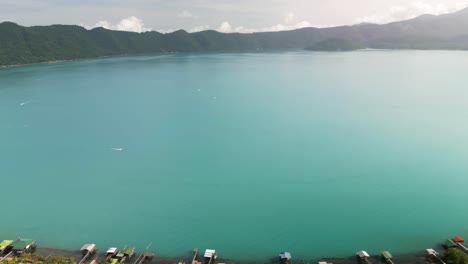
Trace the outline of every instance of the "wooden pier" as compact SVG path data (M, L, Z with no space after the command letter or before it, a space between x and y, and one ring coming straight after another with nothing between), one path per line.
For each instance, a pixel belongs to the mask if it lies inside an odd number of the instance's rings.
M456 236L451 240L453 241L464 251L466 252L464 253L468 253L468 248L462 243L464 243L464 239L460 236Z
M151 260L154 256L154 254L150 252L148 252L149 248L151 247L152 243L150 243L146 248L146 249L136 260L133 264L141 264L145 262L147 260Z
M147 260L151 260L154 256L154 254L149 252L145 252L141 254L134 263L135 264L141 264L145 262Z
M78 263L78 264L82 264L86 262L91 256L92 255L97 251L97 248L95 244L86 244L79 250L83 253L83 257Z
M128 260L129 260L134 256L135 252L135 248L133 247L131 247L125 246L123 250L118 253L116 257L119 259L119 263L123 263Z
M0 242L0 254L2 254L2 255L6 253L8 253L9 250L11 250L11 245L13 244L14 240L4 240Z
M194 249L194 254L192 260L192 262L190 263L194 264L198 264L198 260L197 260L199 252L199 249L197 248Z
M279 254L280 262L284 264L289 264L291 259L292 258L291 253L287 252L282 252Z
M356 256L362 261L360 262L364 261L368 264L371 264L369 260L370 255L365 251L360 251L356 253Z
M118 248L114 247L109 248L106 252L106 260L109 260L118 254L119 251Z
M204 256L205 259L205 263L207 264L211 264L217 257L217 255L216 250L212 249L206 249Z
M12 251L10 252L6 255L4 257L0 258L0 263L3 263L3 259L4 260L10 257L13 257L13 253L14 254Z
M14 254L19 255L33 251L36 247L37 246L37 242L31 239L25 239L19 238L19 239L12 243L11 245L12 249L11 249Z
M390 264L394 264L393 259L393 257L391 253L387 251L382 251L381 254L383 258L384 258L386 262Z
M436 250L432 249L426 249L426 253L427 252L429 257L432 257L436 259L442 264L447 264L439 257L439 253Z

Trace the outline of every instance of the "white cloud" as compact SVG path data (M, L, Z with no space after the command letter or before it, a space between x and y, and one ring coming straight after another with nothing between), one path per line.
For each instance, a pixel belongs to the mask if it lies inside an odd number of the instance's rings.
M316 27L318 28L331 27L334 25L313 25L307 21L303 21L289 25L285 24L279 24L268 27L260 28L247 28L243 26L233 26L229 21L223 21L220 26L215 29L219 32L226 33L243 33L266 32L272 32L281 31L292 30L309 27ZM187 31L189 32L197 32L212 29L209 25L201 25L203 26L197 26Z
M208 30L210 29L210 26L208 25L200 25L202 26L197 26L187 31L190 32L198 32Z
M7 18L0 18L0 23L5 22L11 22L15 23L17 22L13 19Z
M288 24L292 23L295 19L296 17L294 13L292 12L290 12L286 14L284 18L284 22L287 24Z
M306 21L304 21L297 23L295 26L295 28L302 28L309 27L313 27L313 26L310 22Z
M223 22L218 28L217 31L225 33L234 33L232 32L241 33L266 32L270 32L283 31L292 30L309 27L321 27L319 28L328 27L332 26L318 25L313 26L310 22L305 20L297 22L298 20L296 16L293 12L288 12L284 17L284 24L277 24L269 27L259 28L247 28L243 26L238 26L234 27L227 21Z
M177 15L180 17L185 18L194 18L194 15L190 12L186 10L185 10Z
M225 33L242 33L265 32L270 32L292 30L308 27L317 27L321 28L325 27L329 27L332 25L313 25L307 21L303 21L295 23L285 24L279 24L268 27L260 28L247 28L241 25L233 26L229 21L225 21L220 24L220 26L214 29L220 32ZM139 32L151 31L151 28L145 28L142 20L134 16L121 20L118 24L113 24L107 20L103 20L99 21L92 26L88 26L80 23L80 25L88 29L96 28L97 27L101 27L112 30ZM210 25L206 24L204 25L200 25L187 30L189 32L198 32L213 29ZM176 31L172 29L157 29L156 31L163 33L170 33ZM287 16L291 18L295 18L295 16Z
M100 21L98 22L92 27L90 28L104 27L102 28L111 29L113 27L108 21L102 20L104 21Z
M177 30L171 29L156 29L158 30L154 30L160 33L161 33L165 34L174 32Z
M149 28L145 28L143 20L134 16L130 16L130 17L123 19L118 23L117 24L113 24L108 21L104 20L99 21L93 26L87 26L82 24L80 25L88 29L99 27L101 27L112 30L126 31L142 33L141 32L151 31L153 29Z
M118 30L126 31L141 32L149 31L152 29L148 28L145 28L144 25L143 20L140 19L134 16L131 16L131 17L121 20L117 27Z
M468 6L468 3L461 2L451 5L445 3L441 3L433 4L420 1L416 1L418 2L413 2L406 5L393 6L386 14L379 14L368 16L363 17L356 19L356 23L361 23L365 22L372 23L381 24L404 20L411 19L421 15L426 14L438 15L445 14L457 11L462 9Z
M229 22L226 21L224 22L218 27L217 31L224 33L229 33L233 32L233 29Z
M257 30L257 32L268 32L292 30L304 28L309 27L328 27L326 26L320 26L312 25L309 21L305 21L306 20L293 24L285 24L287 25L282 24L278 24L270 27L264 28Z

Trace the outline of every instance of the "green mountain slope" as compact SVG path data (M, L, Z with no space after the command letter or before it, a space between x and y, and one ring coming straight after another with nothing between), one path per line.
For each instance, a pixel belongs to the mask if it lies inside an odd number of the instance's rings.
M412 49L468 49L468 9L454 13L438 16L425 15L409 20L382 25L367 24L319 29L315 28L305 28L291 31L242 34L237 33L225 34L210 30L201 32L191 33L181 30L167 34L152 32L139 33L116 31L99 28L90 30L77 26L60 25L25 27L9 22L0 23L0 66L75 59L125 54L135 54L169 52L225 51L238 50L299 49L307 48L313 50L349 50L361 48Z

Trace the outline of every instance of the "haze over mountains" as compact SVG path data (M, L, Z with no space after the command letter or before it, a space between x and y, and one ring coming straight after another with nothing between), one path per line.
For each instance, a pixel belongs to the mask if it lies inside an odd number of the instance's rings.
M24 27L10 22L0 23L0 65L4 66L62 60L66 60L126 54L160 53L171 52L227 51L240 50L297 49L324 50L351 50L367 48L384 49L435 49L464 50L468 49L468 8L454 13L439 16L425 15L409 20L382 25L372 24L363 24L320 29L316 28L305 28L291 31L252 33L247 34L233 33L221 33L214 31L207 31L192 33L181 30L172 33L164 34L156 32L149 32L139 33L116 31L99 28L88 30L80 26L62 25Z

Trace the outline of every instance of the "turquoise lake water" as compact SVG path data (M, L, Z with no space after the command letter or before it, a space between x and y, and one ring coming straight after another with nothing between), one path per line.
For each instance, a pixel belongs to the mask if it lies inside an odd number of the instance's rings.
M152 251L165 256L188 255L193 248L215 248L221 257L248 259L271 258L281 251L290 251L295 259L329 256L350 256L360 249L376 255L382 250L400 253L423 250L455 235L468 236L468 121L468 52L446 51L363 51L340 53L311 53L299 51L261 53L182 54L124 57L19 67L0 70L0 164L2 208L0 227L0 239L21 237L38 239L39 245L76 249L89 242L96 243L102 251L111 246L135 245L141 251L152 241Z

